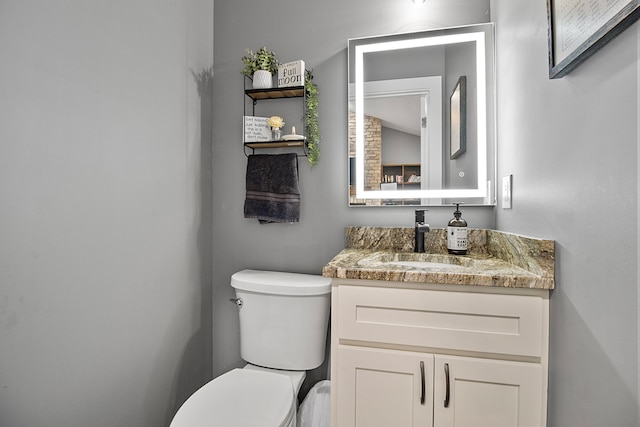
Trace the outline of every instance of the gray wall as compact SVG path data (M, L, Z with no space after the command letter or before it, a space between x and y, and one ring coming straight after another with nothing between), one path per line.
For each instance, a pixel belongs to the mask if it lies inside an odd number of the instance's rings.
M546 10L544 1L516 0L493 0L490 13L497 25L499 176L513 174L513 210L497 209L497 226L500 230L556 239L556 288L551 298L549 426L638 426L638 385L638 247L637 243L638 139L638 23L634 25L563 79L549 81L547 66Z
M347 141L347 39L352 38L488 21L488 1L466 0L432 0L423 9L415 9L409 0L363 0L311 2L295 0L279 0L261 1L235 0L215 2L214 84L213 209L213 358L215 376L242 364L239 352L237 308L227 300L234 295L229 283L232 273L245 268L264 269L320 274L322 267L344 247L344 227L350 225L412 226L414 214L411 207L348 208ZM302 59L313 70L320 94L319 114L322 156L318 166L312 169L300 158L301 218L299 223L259 225L255 220L243 219L246 162L241 140L243 97L242 57L246 48L255 50L264 45L273 50L282 62ZM494 211L492 207L474 208L468 207L464 214L470 225L476 227L494 227ZM443 227L453 216L453 207L431 208L427 216L432 226Z
M382 164L419 163L420 155L420 136L390 128L382 126Z
M0 4L0 284L0 424L4 427L109 427L120 426L153 427L167 425L174 411L192 390L211 377L210 222L210 110L201 124L201 103L190 69L198 71L212 64L213 0L137 0L95 1L3 0Z

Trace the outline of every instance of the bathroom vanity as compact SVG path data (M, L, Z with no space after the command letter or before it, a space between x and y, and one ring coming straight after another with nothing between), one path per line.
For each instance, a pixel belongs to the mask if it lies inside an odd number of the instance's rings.
M346 229L347 245L323 270L323 275L332 278L332 376L332 423L333 427L374 426L541 426L546 424L547 397L549 313L549 291L554 288L554 241L534 239L491 230L469 230L469 253L464 256L447 255L445 230L432 230L425 238L426 254L413 253L413 228L382 228L350 227Z

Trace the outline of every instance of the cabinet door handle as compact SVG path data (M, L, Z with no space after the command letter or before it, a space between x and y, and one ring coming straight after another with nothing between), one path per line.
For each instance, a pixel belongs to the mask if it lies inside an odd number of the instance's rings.
M420 360L421 381L421 395L420 400L421 406L425 404L426 395L425 397L426 389L426 382L425 377L424 362Z
M450 384L449 367L448 363L444 363L445 379L446 386L445 390L445 394L444 407L447 408L449 407L450 395Z

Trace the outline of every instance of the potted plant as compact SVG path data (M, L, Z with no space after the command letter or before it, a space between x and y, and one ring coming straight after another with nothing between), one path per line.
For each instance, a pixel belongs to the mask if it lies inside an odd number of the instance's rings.
M242 58L244 66L242 73L244 75L252 78L254 88L271 88L273 83L272 74L277 72L279 63L274 52L270 51L265 47L261 47L258 51L254 52L249 49L246 49L247 55Z

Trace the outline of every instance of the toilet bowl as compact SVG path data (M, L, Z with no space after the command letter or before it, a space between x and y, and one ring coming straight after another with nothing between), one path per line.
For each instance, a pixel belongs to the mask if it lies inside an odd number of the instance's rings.
M240 319L241 357L248 363L243 369L234 369L210 381L194 393L180 408L171 422L170 427L226 426L241 427L296 427L297 396L306 375L305 371L320 366L324 360L325 346L330 304L330 279L313 275L251 270L244 270L232 275L231 286L235 288Z
M222 426L247 427L295 427L297 404L297 393L290 377L282 374L253 369L246 367L242 369L235 369L220 376L206 384L194 393L182 406L171 423L171 427Z

